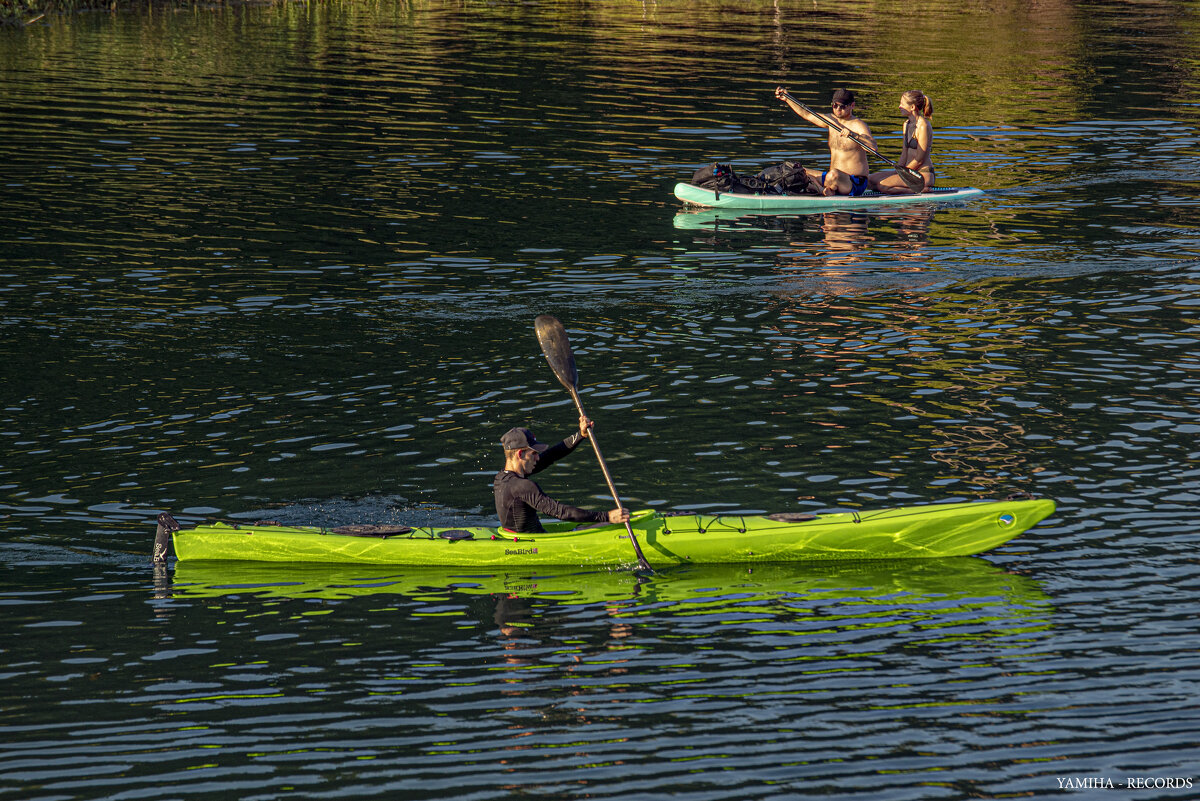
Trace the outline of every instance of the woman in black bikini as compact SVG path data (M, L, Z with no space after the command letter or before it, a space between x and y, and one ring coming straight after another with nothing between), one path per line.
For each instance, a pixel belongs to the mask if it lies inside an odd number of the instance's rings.
M931 157L933 104L921 91L911 90L901 96L899 107L905 118L903 137L904 141L898 164L918 171L925 177L925 192L934 186L935 174ZM872 173L868 178L869 188L885 194L913 194L912 190L895 171L890 169Z

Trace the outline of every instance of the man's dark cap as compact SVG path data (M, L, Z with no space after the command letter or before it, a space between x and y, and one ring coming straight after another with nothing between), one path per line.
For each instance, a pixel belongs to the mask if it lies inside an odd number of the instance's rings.
M855 103L855 96L853 91L845 89L836 89L832 96L832 102L836 102L848 105Z
M530 429L517 427L511 429L504 434L500 441L504 450L533 449L541 453L548 449L548 445L539 444Z

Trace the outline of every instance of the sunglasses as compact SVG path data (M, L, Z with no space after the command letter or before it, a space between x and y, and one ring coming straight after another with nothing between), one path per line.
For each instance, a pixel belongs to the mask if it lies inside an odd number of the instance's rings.
M841 109L848 108L853 104L848 104L840 102L835 101L830 104L833 109Z

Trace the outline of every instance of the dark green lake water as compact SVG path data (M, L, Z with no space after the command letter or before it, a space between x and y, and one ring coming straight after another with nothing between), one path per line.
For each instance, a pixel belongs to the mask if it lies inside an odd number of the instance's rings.
M988 4L809 2L345 3L67 16L0 33L0 679L0 799L970 798L1059 797L1071 781L1107 779L1114 791L1076 790L1072 797L1191 798L1200 779L1200 358L1200 13L1186 2ZM1058 513L1005 548L946 562L667 570L645 580L627 571L552 570L479 576L444 570L179 566L156 574L148 563L155 514L319 524L357 522L490 523L500 433L527 424L547 440L571 430L574 408L547 368L531 328L539 312L561 317L575 346L585 401L627 505L703 511L818 511L1033 493L1056 499ZM847 84L886 154L899 153L898 94L919 87L933 98L938 185L982 187L986 197L960 206L782 217L685 212L669 191L705 162L751 171L788 157L824 165L825 138L772 99L777 84L817 106ZM552 496L601 508L605 483L584 455L558 465L540 481Z

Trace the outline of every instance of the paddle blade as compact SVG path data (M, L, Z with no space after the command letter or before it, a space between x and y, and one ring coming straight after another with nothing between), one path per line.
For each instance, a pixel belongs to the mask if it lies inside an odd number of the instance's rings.
M574 358L566 332L560 321L550 315L539 315L534 322L535 332L542 350L551 368L562 385L570 391L578 388L578 374Z
M925 190L925 178L920 172L909 168L897 166L897 172L912 192L919 194Z

